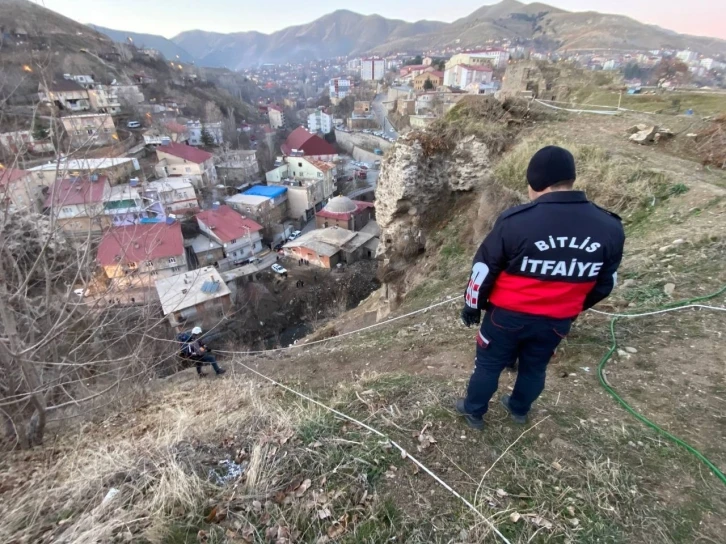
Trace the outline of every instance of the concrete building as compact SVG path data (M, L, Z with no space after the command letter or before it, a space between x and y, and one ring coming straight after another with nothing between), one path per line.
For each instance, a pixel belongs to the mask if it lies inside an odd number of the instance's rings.
M336 191L335 176L335 164L306 157L286 157L286 162L266 174L267 184L288 187L288 205L290 218L303 224L312 219L316 211L320 211Z
M103 203L103 212L107 219L106 223L114 227L120 227L138 224L142 219L155 219L155 214L149 214L146 209L147 205L143 200L139 191L136 187L129 185L117 185L111 187L111 191L105 199Z
M142 190L144 198L149 202L158 203L158 212L160 216L165 216L171 213L181 214L197 212L200 208L196 193L192 183L189 179L181 178L166 178L146 183Z
M206 330L216 327L232 310L231 292L217 270L213 267L206 267L165 278L156 281L156 289L162 306L162 310L172 327L179 332L199 326Z
M156 148L157 157L159 161L155 166L155 171L159 177L184 177L190 179L196 188L214 186L217 182L217 175L212 154L197 148L177 143L171 143Z
M225 200L226 204L242 215L248 216L267 229L273 225L281 223L288 217L288 187L258 185L240 194L234 195Z
M473 83L483 83L488 84L492 82L493 70L488 64L473 65L461 64L448 67L444 72L443 85L451 87L463 89Z
M416 100L412 98L413 99L398 99L396 103L396 110L399 115L411 115L415 114L415 110Z
M75 148L82 148L94 146L103 146L111 144L118 141L118 137L113 119L110 114L104 113L85 114L73 115L61 117L61 121L72 147Z
M268 115L270 127L275 130L276 130L285 126L285 118L283 109L279 106L275 105L270 105L268 108Z
M468 51L455 54L446 63L445 68L447 69L458 64L471 65L481 65L488 64L493 68L502 68L506 67L509 57L509 51L497 48L487 48L487 49Z
M42 186L32 174L31 172L19 169L8 168L6 169L0 169L0 206L4 209L7 205L16 210L25 210L39 212L42 198Z
M331 227L313 230L282 246L287 256L297 259L306 259L311 265L326 268L332 268L339 264L351 264L363 259L371 259L375 257L378 245L378 238L370 232L364 231L356 232L336 227Z
M385 63L385 59L378 57L362 58L361 65L361 79L365 81L379 81L383 79L385 75L386 66Z
M227 153L220 163L216 164L217 177L220 182L228 186L237 186L260 180L260 170L255 150L240 150Z
M106 177L111 185L116 185L126 183L133 177L140 177L142 173L137 159L121 157L108 157L106 158L95 158L65 159L58 161L53 161L28 169L42 185L51 186L57 179L96 175Z
M30 130L17 131L2 133L0 135L0 145L3 149L6 156L18 157L30 154L53 153L55 148L51 139L37 140Z
M44 205L49 210L51 218L65 231L70 234L84 236L88 234L99 234L110 224L109 217L104 214L104 203L111 194L111 185L105 176L92 175L83 177L60 179L56 180L50 189Z
M214 209L202 211L196 217L201 231L211 239L223 246L227 266L240 264L248 260L263 250L261 235L263 227L254 221L241 215L226 205L215 205Z
M207 133L211 139L214 145L220 145L223 143L222 122L203 123L198 120L196 121L188 121L187 124L188 136L189 134L188 144L194 146L200 146L204 145L202 136L203 132Z
M325 161L333 161L338 159L338 154L335 148L321 137L311 133L302 127L297 127L288 137L285 142L281 145L281 149L284 155L290 157L298 157L303 156Z
M134 106L144 102L144 95L139 89L137 85L99 85L93 84L87 88L91 109L100 112L112 114L119 114L124 106Z
M697 60L698 56L697 52L689 50L681 50L676 53L676 57L683 62L688 63Z
M426 82L429 81L431 85L431 89L435 89L442 85L444 80L444 76L443 72L433 70L435 71L425 72L413 78L413 88L417 91L421 91L425 90Z
M314 133L320 132L326 134L332 132L333 128L333 117L324 110L323 109L319 109L308 115L308 128L309 132Z
M374 204L370 202L359 201L355 201L343 196L338 196L331 199L322 210L316 213L316 224L317 228L321 228L336 227L352 231L359 231L374 217Z
M75 81L67 79L57 81L45 86L42 82L39 86L39 97L40 101L55 107L58 111L75 112L81 112L91 110L91 105L87 90Z
M216 267L220 261L224 260L224 249L222 245L214 240L201 233L191 239L185 239L184 243L186 248L191 248L196 260L193 267L190 263L190 269L200 266L206 266L211 265Z
M103 269L106 276L118 288L150 286L157 279L171 276L187 270L187 263L180 222L145 224L111 228L105 232L98 249L97 262Z
M338 77L330 80L329 85L329 96L334 105L351 93L353 86L352 81L348 78Z

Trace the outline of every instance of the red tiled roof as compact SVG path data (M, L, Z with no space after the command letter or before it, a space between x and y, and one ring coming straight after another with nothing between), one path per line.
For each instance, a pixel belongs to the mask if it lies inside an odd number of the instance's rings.
M206 210L200 213L196 216L198 221L211 229L215 236L225 243L247 236L248 232L257 232L264 228L254 221L241 215L226 205L221 205L216 209Z
M103 266L111 266L115 264L132 262L136 263L163 258L176 257L184 255L183 237L180 223L175 222L170 225L165 223L143 224L112 228L106 231L98 248L97 261Z
M167 130L174 133L184 133L188 130L186 126L181 124L174 121L169 121L164 125Z
M9 168L7 169L0 169L0 186L3 187L28 175L30 175L30 172L20 169Z
M293 150L302 151L304 156L319 155L336 155L335 148L323 139L316 135L312 134L302 127L299 127L290 134L281 148L284 154L291 155Z
M359 214L364 210L368 208L372 208L375 206L374 203L362 201L353 200L353 202L356 206L356 210L351 212L333 212L323 209L315 214L317 216L325 218L338 219L344 219L348 220L355 215Z
M195 163L200 164L212 158L212 154L197 148L183 144L177 143L170 143L169 145L163 146L163 145L157 148L157 153L164 153Z
M105 189L108 184L108 180L106 176L98 176L97 181L91 181L90 177L86 177L73 179L59 179L55 181L46 200L45 207L61 207L67 205L79 205L103 202Z

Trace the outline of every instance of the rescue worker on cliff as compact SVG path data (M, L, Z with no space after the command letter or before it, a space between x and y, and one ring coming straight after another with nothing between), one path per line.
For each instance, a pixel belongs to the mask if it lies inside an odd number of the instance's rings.
M497 389L499 377L503 369L518 360L517 379L511 395L503 394L500 401L516 422L525 423L532 404L544 389L546 368L557 346L567 335L577 315L609 296L617 282L617 270L621 262L625 237L620 218L588 201L584 192L573 190L576 173L574 158L570 152L557 146L546 146L534 154L526 171L531 203L514 207L503 212L476 253L461 315L462 322L468 327L482 322L477 337L475 370L470 379L466 398L457 399L456 409L471 427L481 430L491 397Z

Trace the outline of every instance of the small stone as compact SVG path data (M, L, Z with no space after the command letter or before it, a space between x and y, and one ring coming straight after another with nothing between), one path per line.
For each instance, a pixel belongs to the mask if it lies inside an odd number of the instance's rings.
M672 246L668 245L661 247L658 251L662 253L664 253L671 249Z
M672 296L676 287L674 283L666 283L664 286L664 293L669 296Z
M632 286L635 284L635 280L633 279L627 279L622 283L622 287L625 288L627 288Z
M687 241L683 239L678 239L674 241L673 240L672 245L676 246L684 244Z
M629 353L633 354L637 353L637 349L633 347L625 347L625 351Z

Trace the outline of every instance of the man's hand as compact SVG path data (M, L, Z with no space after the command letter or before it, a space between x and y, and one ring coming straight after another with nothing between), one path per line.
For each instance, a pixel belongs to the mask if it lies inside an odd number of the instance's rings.
M481 310L477 309L470 308L469 306L465 306L461 313L461 321L466 327L470 327L475 324L479 324L481 321Z

